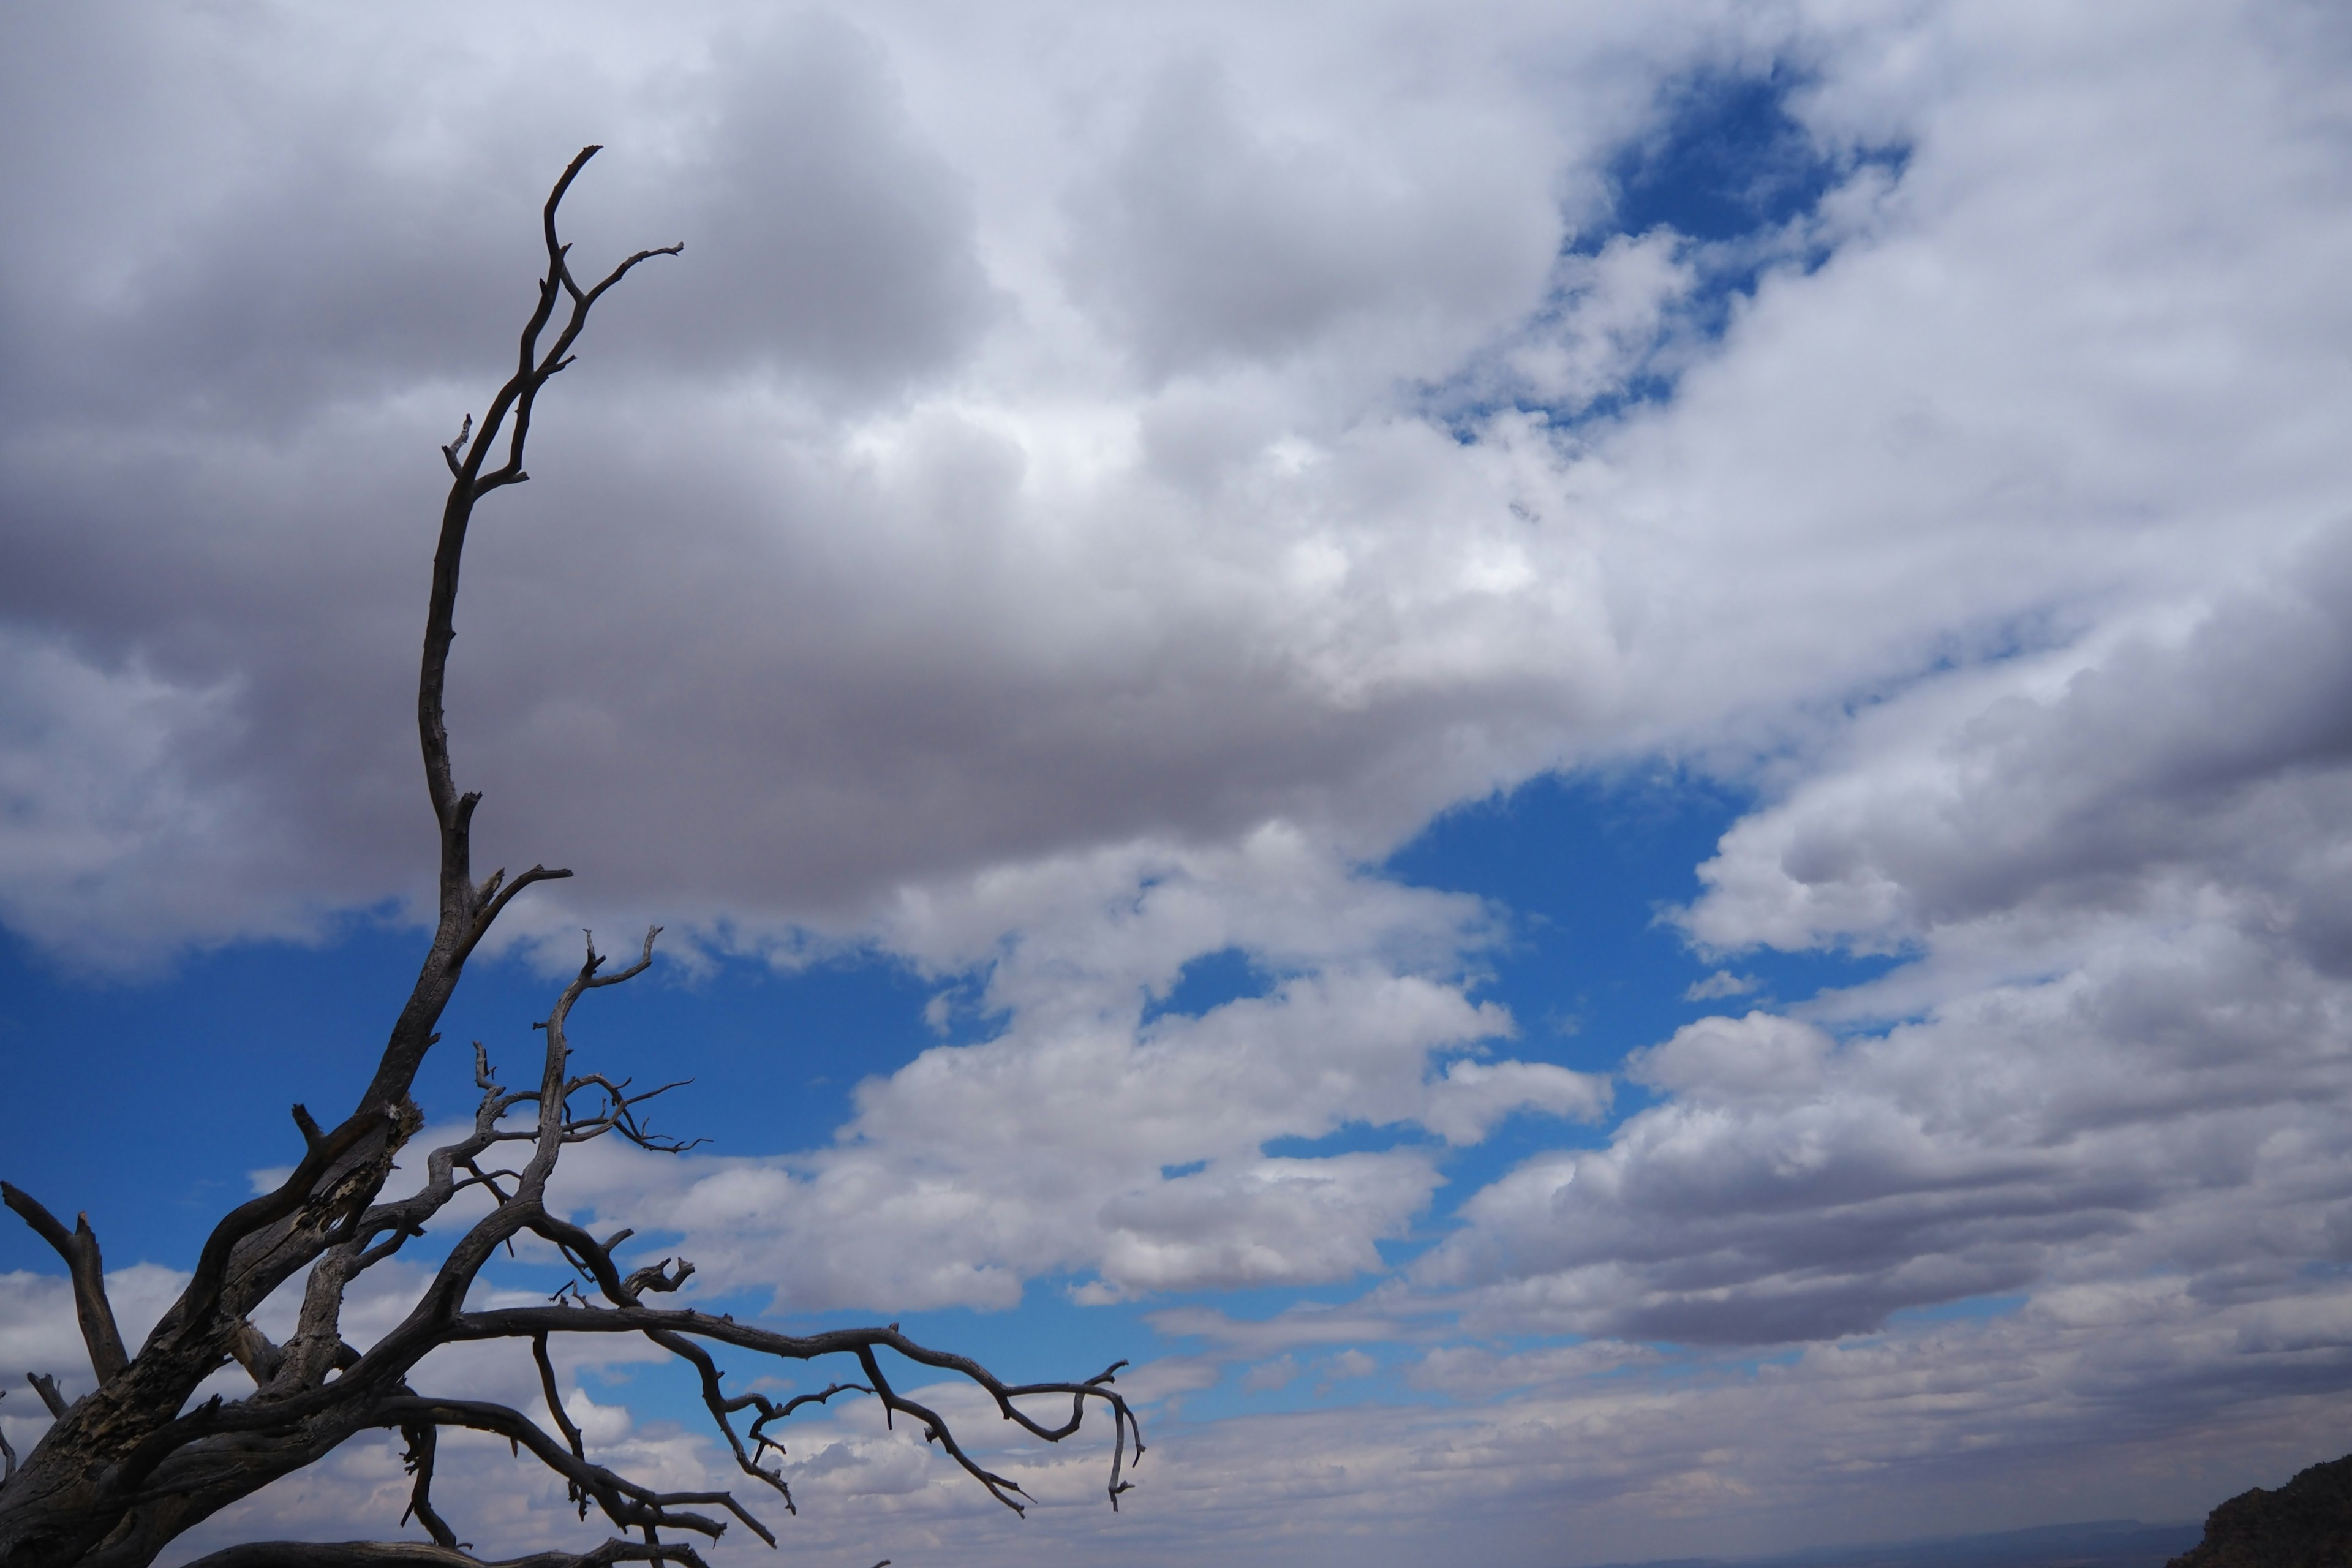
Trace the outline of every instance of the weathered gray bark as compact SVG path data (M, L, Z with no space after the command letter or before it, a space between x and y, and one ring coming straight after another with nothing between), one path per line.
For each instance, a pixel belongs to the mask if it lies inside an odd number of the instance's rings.
M536 395L562 370L595 302L641 262L681 247L636 252L588 289L573 280L556 220L564 194L597 148L586 148L563 171L542 210L548 267L509 377L474 433L472 419L443 453L452 475L434 566L416 701L420 748L439 834L439 921L415 982L357 1107L332 1130L292 1108L305 1152L284 1184L225 1215L202 1247L191 1281L135 1355L126 1353L108 1302L98 1240L84 1218L72 1232L16 1187L0 1194L66 1260L98 1388L68 1405L46 1377L33 1380L57 1418L22 1463L0 1454L0 1568L140 1568L195 1523L368 1431L400 1432L415 1478L410 1511L428 1542L252 1543L204 1558L206 1568L475 1564L431 1502L436 1432L446 1426L497 1433L563 1478L573 1499L626 1533L585 1554L541 1553L506 1568L600 1568L615 1561L700 1563L678 1533L715 1540L730 1518L774 1544L768 1529L728 1492L663 1494L594 1464L561 1406L546 1344L552 1334L640 1334L696 1369L708 1411L742 1472L793 1507L778 1467L761 1463L776 1442L771 1428L802 1406L859 1392L908 1418L1001 1501L1019 1510L1021 1489L974 1462L938 1415L891 1387L877 1352L966 1377L993 1395L1002 1416L1049 1442L1078 1431L1090 1400L1104 1405L1115 1427L1109 1489L1116 1508L1129 1439L1140 1458L1140 1434L1108 1371L1083 1382L1008 1386L971 1360L919 1346L888 1326L794 1338L646 1300L683 1284L693 1266L669 1260L624 1276L612 1257L628 1233L598 1240L546 1209L544 1189L564 1146L613 1133L654 1149L683 1149L646 1131L635 1109L658 1093L571 1069L564 1029L572 1007L590 991L628 980L650 964L656 931L632 966L609 975L593 947L549 1014L539 1083L509 1092L476 1047L480 1103L469 1135L428 1155L426 1186L413 1198L381 1201L394 1157L424 1122L408 1092L468 957L514 896L534 882L571 876L536 865L509 881L501 869L474 881L468 832L478 795L456 789L442 706L463 551L475 506L493 490L528 479L522 464ZM404 1322L362 1353L339 1330L343 1292L360 1274L395 1253L457 1194L480 1186L496 1206L456 1244ZM559 1442L518 1410L419 1394L407 1381L423 1356L442 1344L487 1339L529 1342ZM465 1311L467 1289L499 1247L528 1233L555 1244L591 1289L547 1309ZM726 1391L705 1342L791 1361L849 1356L864 1379L784 1402ZM248 1321L264 1298L307 1268L298 1331L280 1347ZM187 1406L200 1383L236 1362L256 1385L247 1397ZM1017 1402L1053 1394L1072 1400L1066 1421L1039 1420ZM519 1170L484 1164L509 1144L530 1151ZM502 432L505 458L488 466Z

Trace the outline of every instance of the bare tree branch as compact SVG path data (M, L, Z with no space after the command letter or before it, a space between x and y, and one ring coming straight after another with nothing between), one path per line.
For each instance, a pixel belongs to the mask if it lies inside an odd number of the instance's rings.
M52 1375L27 1372L26 1379L40 1398L53 1418L62 1420L68 1413L70 1406L60 1392Z
M412 1514L426 1530L437 1546L452 1550L461 1547L453 1531L432 1507L429 1495L437 1447L437 1426L426 1420L405 1424L401 1429L408 1446L403 1458L404 1468L415 1477L409 1506L402 1520L404 1525Z
M0 1198L59 1254L68 1267L79 1325L99 1381L104 1383L126 1368L129 1361L105 1288L100 1245L85 1214L78 1215L76 1227L70 1234L43 1205L16 1186L0 1181Z
M1113 1426L1108 1492L1114 1509L1144 1445L1110 1369L1083 1382L1006 1384L971 1359L915 1343L892 1325L793 1337L656 1298L674 1297L696 1272L684 1258L624 1265L615 1256L631 1231L599 1238L548 1205L548 1187L564 1149L611 1135L649 1151L681 1154L700 1142L654 1132L643 1109L679 1083L635 1091L631 1078L573 1068L567 1027L582 998L646 972L660 928L648 929L634 963L611 970L589 936L582 963L541 1022L537 1081L508 1089L477 1042L473 1124L425 1157L423 1184L404 1198L382 1198L395 1157L425 1122L409 1092L466 962L523 889L572 873L542 867L473 879L469 827L480 797L456 785L444 710L462 555L476 503L495 489L525 481L526 445L539 392L568 365L592 307L636 267L679 246L636 251L589 287L575 278L556 221L564 195L598 148L589 146L566 167L541 211L546 266L509 374L477 425L470 414L442 454L451 476L435 556L416 691L419 749L438 832L438 910L434 936L357 1106L331 1129L294 1105L302 1153L284 1181L225 1215L203 1244L189 1282L134 1357L126 1353L107 1298L98 1242L85 1217L70 1232L36 1200L2 1184L0 1194L66 1260L99 1388L70 1405L47 1375L28 1375L54 1420L24 1462L0 1440L0 1568L143 1568L190 1526L368 1432L399 1432L411 1483L406 1510L430 1542L247 1543L201 1558L198 1568L594 1568L632 1561L703 1566L696 1549L663 1535L716 1540L735 1522L773 1546L774 1534L730 1491L660 1491L597 1463L564 1405L551 1345L557 1334L639 1336L693 1369L704 1407L741 1471L797 1511L783 1473L781 1427L795 1414L852 1394L878 1400L888 1421L905 1417L992 1496L1019 1512L1030 1500L1017 1483L982 1466L939 1412L892 1385L880 1352L968 1381L990 1394L1002 1419L1049 1444L1076 1434L1096 1406ZM596 1509L617 1534L587 1552L545 1552L493 1564L473 1555L433 1499L442 1427L492 1433L560 1478L583 1518ZM455 1237L401 1321L362 1352L344 1339L343 1305L355 1279L425 1234L462 1194L478 1190L490 1206ZM446 1346L526 1342L554 1434L507 1405L418 1393L410 1381L426 1356ZM467 1311L468 1297L497 1254L536 1237L577 1271L549 1306ZM711 1352L719 1344L782 1363L845 1357L861 1375L778 1402L754 1390L731 1392ZM295 1331L279 1346L251 1321L264 1298L307 1268ZM247 1396L191 1402L203 1380L233 1361L252 1381ZM1028 1403L1069 1398L1067 1419L1031 1413Z
M413 1423L461 1426L506 1437L585 1493L617 1528L679 1530L716 1540L725 1530L724 1522L687 1510L688 1505L717 1506L734 1513L772 1547L775 1539L722 1492L659 1492L572 1453L520 1412L492 1403L406 1396L385 1399L375 1409L379 1424L406 1426Z

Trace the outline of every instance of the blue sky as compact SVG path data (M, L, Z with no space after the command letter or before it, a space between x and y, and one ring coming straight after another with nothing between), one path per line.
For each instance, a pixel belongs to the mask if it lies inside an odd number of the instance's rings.
M1704 3L1581 6L782 8L711 0L656 22L617 6L546 10L370 17L154 5L127 26L45 15L0 22L0 118L27 157L0 174L26 238L0 264L0 979L9 1179L98 1226L126 1321L161 1310L213 1217L292 1156L291 1100L339 1115L365 1079L420 950L431 841L408 726L439 445L496 382L532 266L536 202L579 144L606 143L566 209L583 256L686 241L607 300L534 428L531 485L493 498L468 557L449 720L489 865L568 864L470 969L417 1095L436 1129L470 1112L472 1038L515 1072L587 925L611 947L663 924L655 971L582 1006L573 1043L598 1068L683 1086L656 1121L709 1142L677 1159L593 1145L566 1156L563 1202L698 1264L697 1300L794 1326L888 1319L1018 1376L1081 1375L1122 1356L1155 1449L1118 1517L1093 1501L1098 1453L1003 1455L1044 1500L1021 1524L855 1407L806 1422L789 1547L817 1562L1624 1562L2105 1518L2178 1519L2349 1447L2352 759L2342 727L2352 577L2346 30L2322 9ZM719 1474L682 1383L609 1347L561 1364L576 1418L614 1464L684 1479ZM359 1445L189 1538L399 1532L392 1451ZM0 1229L0 1381L87 1380L58 1267L30 1233ZM445 1502L488 1550L580 1537L561 1497L485 1451ZM469 1351L426 1370L520 1403L536 1373ZM354 1298L352 1334L383 1331L417 1276L398 1262ZM543 1296L562 1276L526 1254L491 1284ZM45 1424L21 1396L0 1410L20 1450Z

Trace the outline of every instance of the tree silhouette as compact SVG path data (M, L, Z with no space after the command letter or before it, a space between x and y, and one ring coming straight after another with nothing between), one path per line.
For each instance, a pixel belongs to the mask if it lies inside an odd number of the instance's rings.
M138 1568L197 1522L368 1432L398 1432L413 1482L408 1510L430 1542L254 1542L204 1557L205 1568L478 1563L433 1502L437 1434L449 1427L496 1435L561 1477L583 1519L595 1509L617 1533L588 1552L549 1552L516 1561L512 1568L591 1568L627 1561L701 1564L692 1540L717 1540L732 1520L773 1546L772 1531L730 1491L662 1492L596 1463L560 1402L549 1346L557 1336L640 1336L692 1368L705 1409L743 1475L793 1511L777 1432L797 1410L852 1393L875 1398L893 1423L903 1416L1008 1508L1024 1508L1021 1487L974 1460L940 1414L894 1387L881 1353L966 1379L992 1396L1002 1417L1047 1443L1069 1437L1099 1404L1114 1426L1108 1491L1116 1509L1129 1453L1144 1451L1136 1418L1112 1384L1119 1363L1086 1381L1009 1385L971 1359L918 1344L891 1325L791 1336L655 1299L677 1291L694 1268L673 1258L624 1273L613 1255L631 1232L597 1238L547 1207L547 1184L565 1147L606 1136L675 1153L687 1146L650 1132L639 1109L661 1092L572 1068L565 1034L572 1009L591 992L632 979L650 964L657 927L628 966L610 971L593 945L547 1015L538 1080L509 1089L475 1046L478 1102L470 1131L428 1154L422 1190L394 1201L382 1196L394 1157L424 1123L409 1091L465 964L508 905L530 884L572 874L541 866L474 880L469 830L479 795L455 786L443 703L463 552L475 507L495 489L520 483L536 396L566 366L594 304L644 261L681 252L677 244L632 254L589 288L576 281L556 224L562 197L598 147L587 147L565 168L542 209L547 267L510 374L475 428L471 416L443 454L452 475L435 560L417 692L417 733L439 837L438 923L413 988L355 1110L331 1129L293 1106L304 1153L284 1182L223 1216L203 1245L190 1281L134 1355L124 1347L107 1296L99 1242L84 1215L71 1230L19 1188L0 1182L0 1196L64 1258L98 1387L69 1404L48 1375L29 1377L54 1421L22 1463L0 1436L0 1568ZM455 1243L400 1324L362 1352L344 1340L340 1319L353 1281L402 1249L458 1195L479 1189L492 1207ZM514 1407L419 1391L410 1378L431 1351L488 1341L530 1347L553 1432ZM546 1306L467 1310L467 1292L499 1247L530 1236L554 1246L578 1275ZM791 1363L841 1357L857 1378L782 1401L729 1389L710 1353L719 1344ZM297 1330L275 1344L250 1321L264 1299L307 1269ZM234 1361L253 1382L245 1397L189 1403L204 1380ZM1055 1416L1034 1415L1023 1403L1050 1398Z

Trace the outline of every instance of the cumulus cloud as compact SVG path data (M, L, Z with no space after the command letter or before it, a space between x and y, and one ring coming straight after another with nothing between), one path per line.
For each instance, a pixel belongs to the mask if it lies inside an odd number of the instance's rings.
M162 679L138 664L105 669L57 641L18 629L0 652L0 903L16 930L37 932L51 948L98 960L118 943L144 952L179 942L304 930L306 911L299 907L222 907L198 891L205 881L244 863L256 836L255 802L208 774L223 749L220 731L234 713L234 695L224 687L192 689ZM159 852L175 863L175 872L158 889L147 877Z
M16 1270L0 1276L0 1373L12 1387L21 1387L27 1373L55 1376L69 1398L87 1392L92 1381L86 1350L76 1321L70 1285L64 1278ZM189 1275L156 1264L142 1263L107 1272L106 1285L125 1344L139 1345L187 1281ZM11 1409L11 1417L26 1416L25 1409ZM43 1427L47 1416L33 1407Z
M2348 1247L2345 687L2347 174L2342 28L2315 11L1693 4L1330 16L1021 7L985 26L910 5L779 23L715 5L675 20L586 6L552 61L529 12L481 29L323 12L255 32L228 11L9 15L0 119L25 147L0 184L36 243L1 258L0 921L69 963L127 965L417 896L429 840L402 714L438 445L494 378L535 259L528 214L573 147L608 141L572 209L583 258L684 237L688 254L614 297L542 413L531 487L499 499L471 559L451 718L493 858L579 864L523 936L653 914L703 946L797 961L835 943L891 953L935 984L948 1042L863 1087L833 1146L728 1162L580 1150L566 1201L674 1234L710 1282L788 1304L1006 1305L1039 1277L1070 1277L1085 1300L1386 1277L1344 1311L1157 1313L1163 1332L1209 1345L1159 1374L1172 1398L1239 1364L1352 1373L1371 1343L1414 1343L1412 1403L1187 1433L1168 1512L1122 1526L1132 1556L1284 1552L1322 1531L1355 1558L1422 1550L1402 1517L1475 1504L1495 1541L1549 1551L1566 1508L1592 1552L1679 1519L1692 1551L1756 1544L1895 1477L1961 1522L1969 1479L2156 1512L2257 1434L2336 1435ZM1762 949L1888 957L1878 980L1641 1041L1612 1086L1512 1052L1515 1022L1479 991L1510 914L1367 871L1444 808L1559 766L1662 755L1754 795L1675 921L1720 966L1690 999L1786 994ZM1667 153L1679 97L1721 79L1769 83L1818 199L1726 250L1662 225L1612 234L1612 167ZM796 1464L918 1540L1005 1556L905 1439L841 1416ZM1384 1261L1507 1119L1599 1119L1622 1121L1514 1158L1402 1274ZM321 1521L397 1482L372 1448L225 1520ZM599 1415L604 1440L668 1476L704 1474L698 1438ZM5 1320L26 1356L68 1351L54 1282L20 1278ZM1171 1011L1188 963L1234 950L1261 993ZM558 1528L559 1499L478 1497L520 1547ZM1731 1347L1686 1379L1648 1344ZM1058 1456L1026 1458L1044 1496L1078 1495Z
M1267 136L1225 72L1201 59L1170 64L1144 97L1127 142L1080 197L1071 223L1077 248L1072 280L1081 299L1096 300L1154 378L1238 360L1279 362L1339 335L1403 341L1407 365L1442 363L1531 307L1559 239L1559 224L1542 193L1546 171L1488 117L1420 119L1421 136L1365 141L1356 128L1328 140Z
M1991 940L2000 926L2148 913L2200 894L2284 933L2305 962L2328 974L2344 972L2335 869L2342 862L2348 770L2346 689L2352 665L2340 607L2352 596L2352 534L2336 526L2204 602L2176 605L2160 620L1923 686L1868 714L1842 740L1840 751L1785 799L1741 822L1699 872L1707 890L1682 918L1695 937L1718 946L1866 944Z
M1834 1043L1815 1026L1767 1015L1702 1022L1635 1059L1634 1071L1672 1096L1621 1124L1606 1150L1539 1155L1465 1204L1466 1227L1422 1265L1429 1282L1475 1285L1498 1321L1691 1342L1801 1340L1877 1328L1897 1309L2074 1280L2176 1268L2217 1298L2294 1289L2299 1269L2328 1253L2327 1226L2352 1178L2336 1112L2347 1090L2338 985L2225 931L2163 938L2143 931L2059 975L1951 994L1921 1020Z
M2332 1219L2352 1178L2336 1112L2352 1087L2338 911L2347 792L2341 727L2346 544L2333 529L2189 610L1919 684L1860 718L1803 783L1727 833L1683 923L1716 947L1853 945L1916 955L1879 981L1808 1004L1814 1023L1762 1013L1702 1021L1628 1058L1629 1075L1671 1097L1622 1125L1607 1151L1537 1159L1472 1200L1469 1228L1427 1265L1432 1279L1493 1282L1496 1310L1584 1329L1683 1339L1800 1339L1874 1327L1900 1306L2170 1266L2216 1300L2292 1289L2297 1270L2329 1255Z
M224 31L173 24L192 68L133 119L235 93L251 110L190 137L131 135L102 182L12 173L55 239L16 262L8 490L19 568L7 616L69 634L81 658L221 700L199 810L256 798L236 874L173 872L153 833L111 875L191 911L144 939L208 941L414 889L421 835L399 717L436 445L494 374L530 264L531 190L595 121L613 146L575 198L583 257L683 236L688 254L614 297L541 424L538 477L486 526L470 581L453 722L493 850L583 861L548 927L641 909L755 932L871 922L901 890L1042 856L1158 841L1228 842L1278 819L1375 855L1446 805L1559 762L1644 743L1776 741L1814 704L2107 593L2188 581L2182 542L2221 521L2249 541L2301 526L2328 472L2321 434L2286 411L2328 398L2322 284L2236 290L2241 255L2326 256L2343 243L2328 172L2265 83L2292 65L2213 18L2185 33L2210 112L2196 132L2120 99L2049 161L2001 127L2073 117L2098 30L2051 29L2042 75L2008 73L1998 24L1956 28L1927 80L1914 28L1702 8L1632 22L1483 16L1404 85L1395 23L1344 32L1360 73L1318 81L1303 34L1216 25L1217 49L1150 16L1071 41L1133 92L1065 100L995 46L904 16L754 26L719 13L650 45L616 15L585 13L574 103L498 47L467 57L430 103L382 89L374 47L417 48L318 19L249 57ZM1811 73L1788 105L1832 168L1856 145L1911 147L1902 172L1851 165L1812 213L1827 258L1769 264L1722 342L1696 342L1668 404L1562 441L1542 420L1499 415L1465 442L1430 426L1418 391L1492 353L1567 411L1639 374L1643 324L1686 284L1664 230L1558 254L1604 218L1611 150L1656 127L1664 84L1694 72L1762 68L1780 50ZM2111 177L2150 142L2243 171L2210 189L2240 247L2225 258L2179 242L2179 203ZM102 59L136 78L142 50L48 17L18 56ZM64 285L58 258L105 252L112 292ZM1538 82L1498 74L1485 49L1540 40ZM970 46L1006 72L944 83L942 52ZM16 101L68 126L97 110L47 95ZM100 951L58 907L46 941ZM1138 385L1132 353L1169 367Z
M1682 241L1671 229L1658 228L1640 237L1614 236L1593 256L1573 254L1560 260L1552 285L1560 300L1549 329L1519 332L1507 363L1521 395L1572 415L1605 394L1622 392L1644 368L1664 328L1666 310L1696 286L1695 271L1677 256Z
M1745 994L1759 989L1759 982L1751 976L1740 975L1727 970L1719 969L1686 987L1684 994L1686 1001L1707 1001Z
M1403 1237L1442 1181L1439 1144L1409 1142L1387 1152L1268 1157L1277 1140L1322 1138L1352 1126L1418 1128L1452 1145L1475 1144L1511 1113L1591 1120L1610 1102L1606 1082L1550 1064L1485 1057L1513 1027L1507 1013L1467 994L1465 963L1489 937L1487 911L1475 900L1368 879L1290 833L1265 832L1227 855L1160 853L1144 868L1097 859L991 877L900 910L904 944L952 973L986 956L990 979L971 1009L1003 1025L977 1045L936 1047L887 1078L866 1080L834 1146L776 1161L646 1159L623 1151L585 1150L564 1168L566 1202L593 1205L607 1219L678 1234L709 1283L766 1286L788 1307L1011 1305L1038 1274L1087 1271L1093 1301L1172 1290L1337 1281L1383 1270L1376 1243ZM1267 991L1192 1014L1146 1011L1198 952L1243 948L1273 976ZM992 952L965 944L995 936Z

